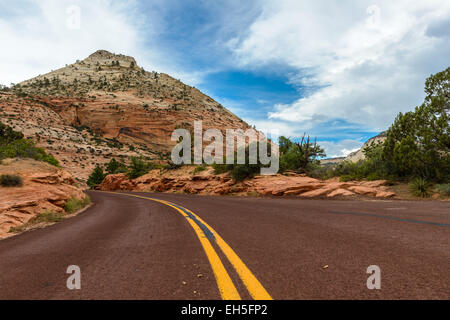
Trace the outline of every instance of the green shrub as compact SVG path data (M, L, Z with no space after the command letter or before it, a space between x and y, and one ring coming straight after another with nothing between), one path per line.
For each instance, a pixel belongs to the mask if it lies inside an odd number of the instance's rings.
M339 182L346 182L350 181L355 180L354 176L350 175L342 175L339 180L341 181Z
M106 166L105 170L107 174L111 174L124 173L127 171L127 168L125 164L116 160L114 157Z
M200 166L196 166L193 172L193 174L197 174L198 173L206 170L207 169L206 165L198 165Z
M307 138L305 133L299 142L295 142L283 136L279 137L280 165L280 169L282 172L288 170L294 170L300 172L306 172L308 166L313 165L319 164L318 158L326 156L323 149L316 142L312 143L309 136Z
M149 165L141 158L133 157L131 159L131 163L129 167L128 176L131 179L135 179L144 175L148 173L149 169Z
M212 166L214 170L214 174L222 174L228 172L230 172L233 168L233 164L218 164L214 163Z
M426 198L424 197L429 197L430 194L429 191L431 185L428 181L422 178L415 178L415 179L411 181L409 185L410 191L414 196L421 197Z
M442 195L446 196L450 196L450 183L446 183L448 184L441 184L437 185L437 191Z
M51 155L47 154L44 149L35 147L35 143L31 140L25 139L22 133L16 132L12 130L12 128L1 123L0 124L0 159L13 158L30 158L39 161L43 161L55 166L59 166L58 160Z
M84 199L72 198L67 201L64 208L67 213L73 213L85 207L90 204L91 200L90 200L89 196L86 195L86 197Z
M102 183L105 177L105 175L101 166L97 165L89 177L87 183L91 188Z
M259 173L260 167L257 165L238 164L233 167L233 168L231 172L233 180L236 182L242 181L248 178L252 178L258 171Z
M11 175L5 174L0 176L0 185L4 187L18 187L23 186L23 180L20 176L16 175Z

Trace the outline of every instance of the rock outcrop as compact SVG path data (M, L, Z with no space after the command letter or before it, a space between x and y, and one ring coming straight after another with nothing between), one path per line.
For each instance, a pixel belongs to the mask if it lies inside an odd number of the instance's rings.
M147 191L198 194L225 195L229 194L238 195L247 195L252 194L266 196L292 196L306 198L324 197L331 198L336 197L365 196L383 198L390 198L396 196L384 185L388 182L384 180L366 182L339 182L336 178L324 181L308 177L304 175L289 175L259 176L243 182L234 183L229 174L214 175L212 169L206 170L197 175L189 174L189 166L177 170L162 172L155 170L137 179L129 180L125 174L108 175L98 189L105 191Z
M64 212L64 207L68 199L73 198L84 199L86 195L83 193L82 189L77 187L75 180L68 172L45 163L32 160L18 160L6 159L0 166L0 175L5 174L10 174L19 175L24 180L24 184L20 187L8 188L0 186L0 239L7 237L12 234L9 233L11 227L21 226L40 214L49 211L59 213Z

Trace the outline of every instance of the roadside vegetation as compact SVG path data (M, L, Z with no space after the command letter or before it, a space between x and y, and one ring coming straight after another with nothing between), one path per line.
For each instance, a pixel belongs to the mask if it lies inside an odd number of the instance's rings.
M56 223L66 219L68 215L75 213L79 211L87 206L91 203L91 199L86 195L85 199L72 198L67 201L64 210L66 212L60 212L46 211L28 221L28 222L22 225L15 227L11 227L9 231L11 233L20 233L34 228L39 225L44 225Z
M260 172L261 168L268 166L263 164L262 164L259 158L256 160L257 164L250 164L249 157L249 151L253 147L255 147L257 151L259 148L259 142L257 142L255 146L246 146L244 153L246 164L237 164L237 152L235 153L234 160L234 164L226 164L226 159L223 160L224 164L213 164L214 174L220 174L230 172L234 181L237 182L245 180L253 177ZM267 142L267 147L268 157L271 153L271 144Z
M44 149L36 147L34 141L27 139L25 139L23 134L15 131L10 127L1 123L0 124L0 160L11 158L28 158L40 161L46 162L54 166L59 166L58 160L51 155L46 153Z
M104 179L107 175L114 174L125 173L129 179L135 179L142 176L146 174L151 170L156 169L165 170L169 170L178 168L179 166L169 163L165 165L158 164L148 161L141 157L131 157L128 165L121 161L118 161L114 158L108 163L103 166L97 165L92 172L89 177L87 182L88 186L92 188L102 183Z
M71 214L76 212L84 208L90 204L91 202L90 197L86 195L86 197L84 199L72 198L68 200L67 201L65 205L64 209L66 213Z

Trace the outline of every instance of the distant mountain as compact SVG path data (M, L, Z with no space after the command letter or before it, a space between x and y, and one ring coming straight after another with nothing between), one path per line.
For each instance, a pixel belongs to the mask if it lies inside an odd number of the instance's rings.
M170 150L175 143L170 140L172 131L177 128L192 129L194 120L203 120L203 129L216 128L221 130L230 129L248 129L249 125L215 101L195 88L187 85L163 73L149 72L139 67L134 58L101 50L83 60L44 75L39 76L16 85L12 90L0 92L0 120L37 141L39 146L43 147L59 159L61 164L78 177L85 179L94 166L108 161L113 157L129 158L134 155L141 155L150 159L168 159Z
M366 141L362 147L358 150L349 154L344 160L350 161L352 162L356 162L365 158L364 152L363 151L365 147L369 145L373 142L378 143L378 142L382 142L386 140L386 131L384 131L379 134L378 135L373 137Z
M377 143L379 142L383 142L386 138L386 131L384 131L373 137L367 140L362 147L358 150L351 153L345 157L341 157L325 159L321 160L321 164L326 165L336 164L340 162L345 161L356 162L365 158L364 152L363 151L365 147L369 145L373 142Z

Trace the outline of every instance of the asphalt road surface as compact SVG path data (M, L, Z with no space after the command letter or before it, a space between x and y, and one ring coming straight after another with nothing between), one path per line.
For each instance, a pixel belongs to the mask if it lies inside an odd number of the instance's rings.
M79 215L46 228L32 231L0 241L0 299L295 299L450 299L450 203L433 201L354 201L244 198L140 193L121 194L90 192L94 205ZM374 265L379 267L381 288L369 290L367 286L367 268ZM69 266L79 266L81 290L67 289L67 280L74 274L66 272Z

